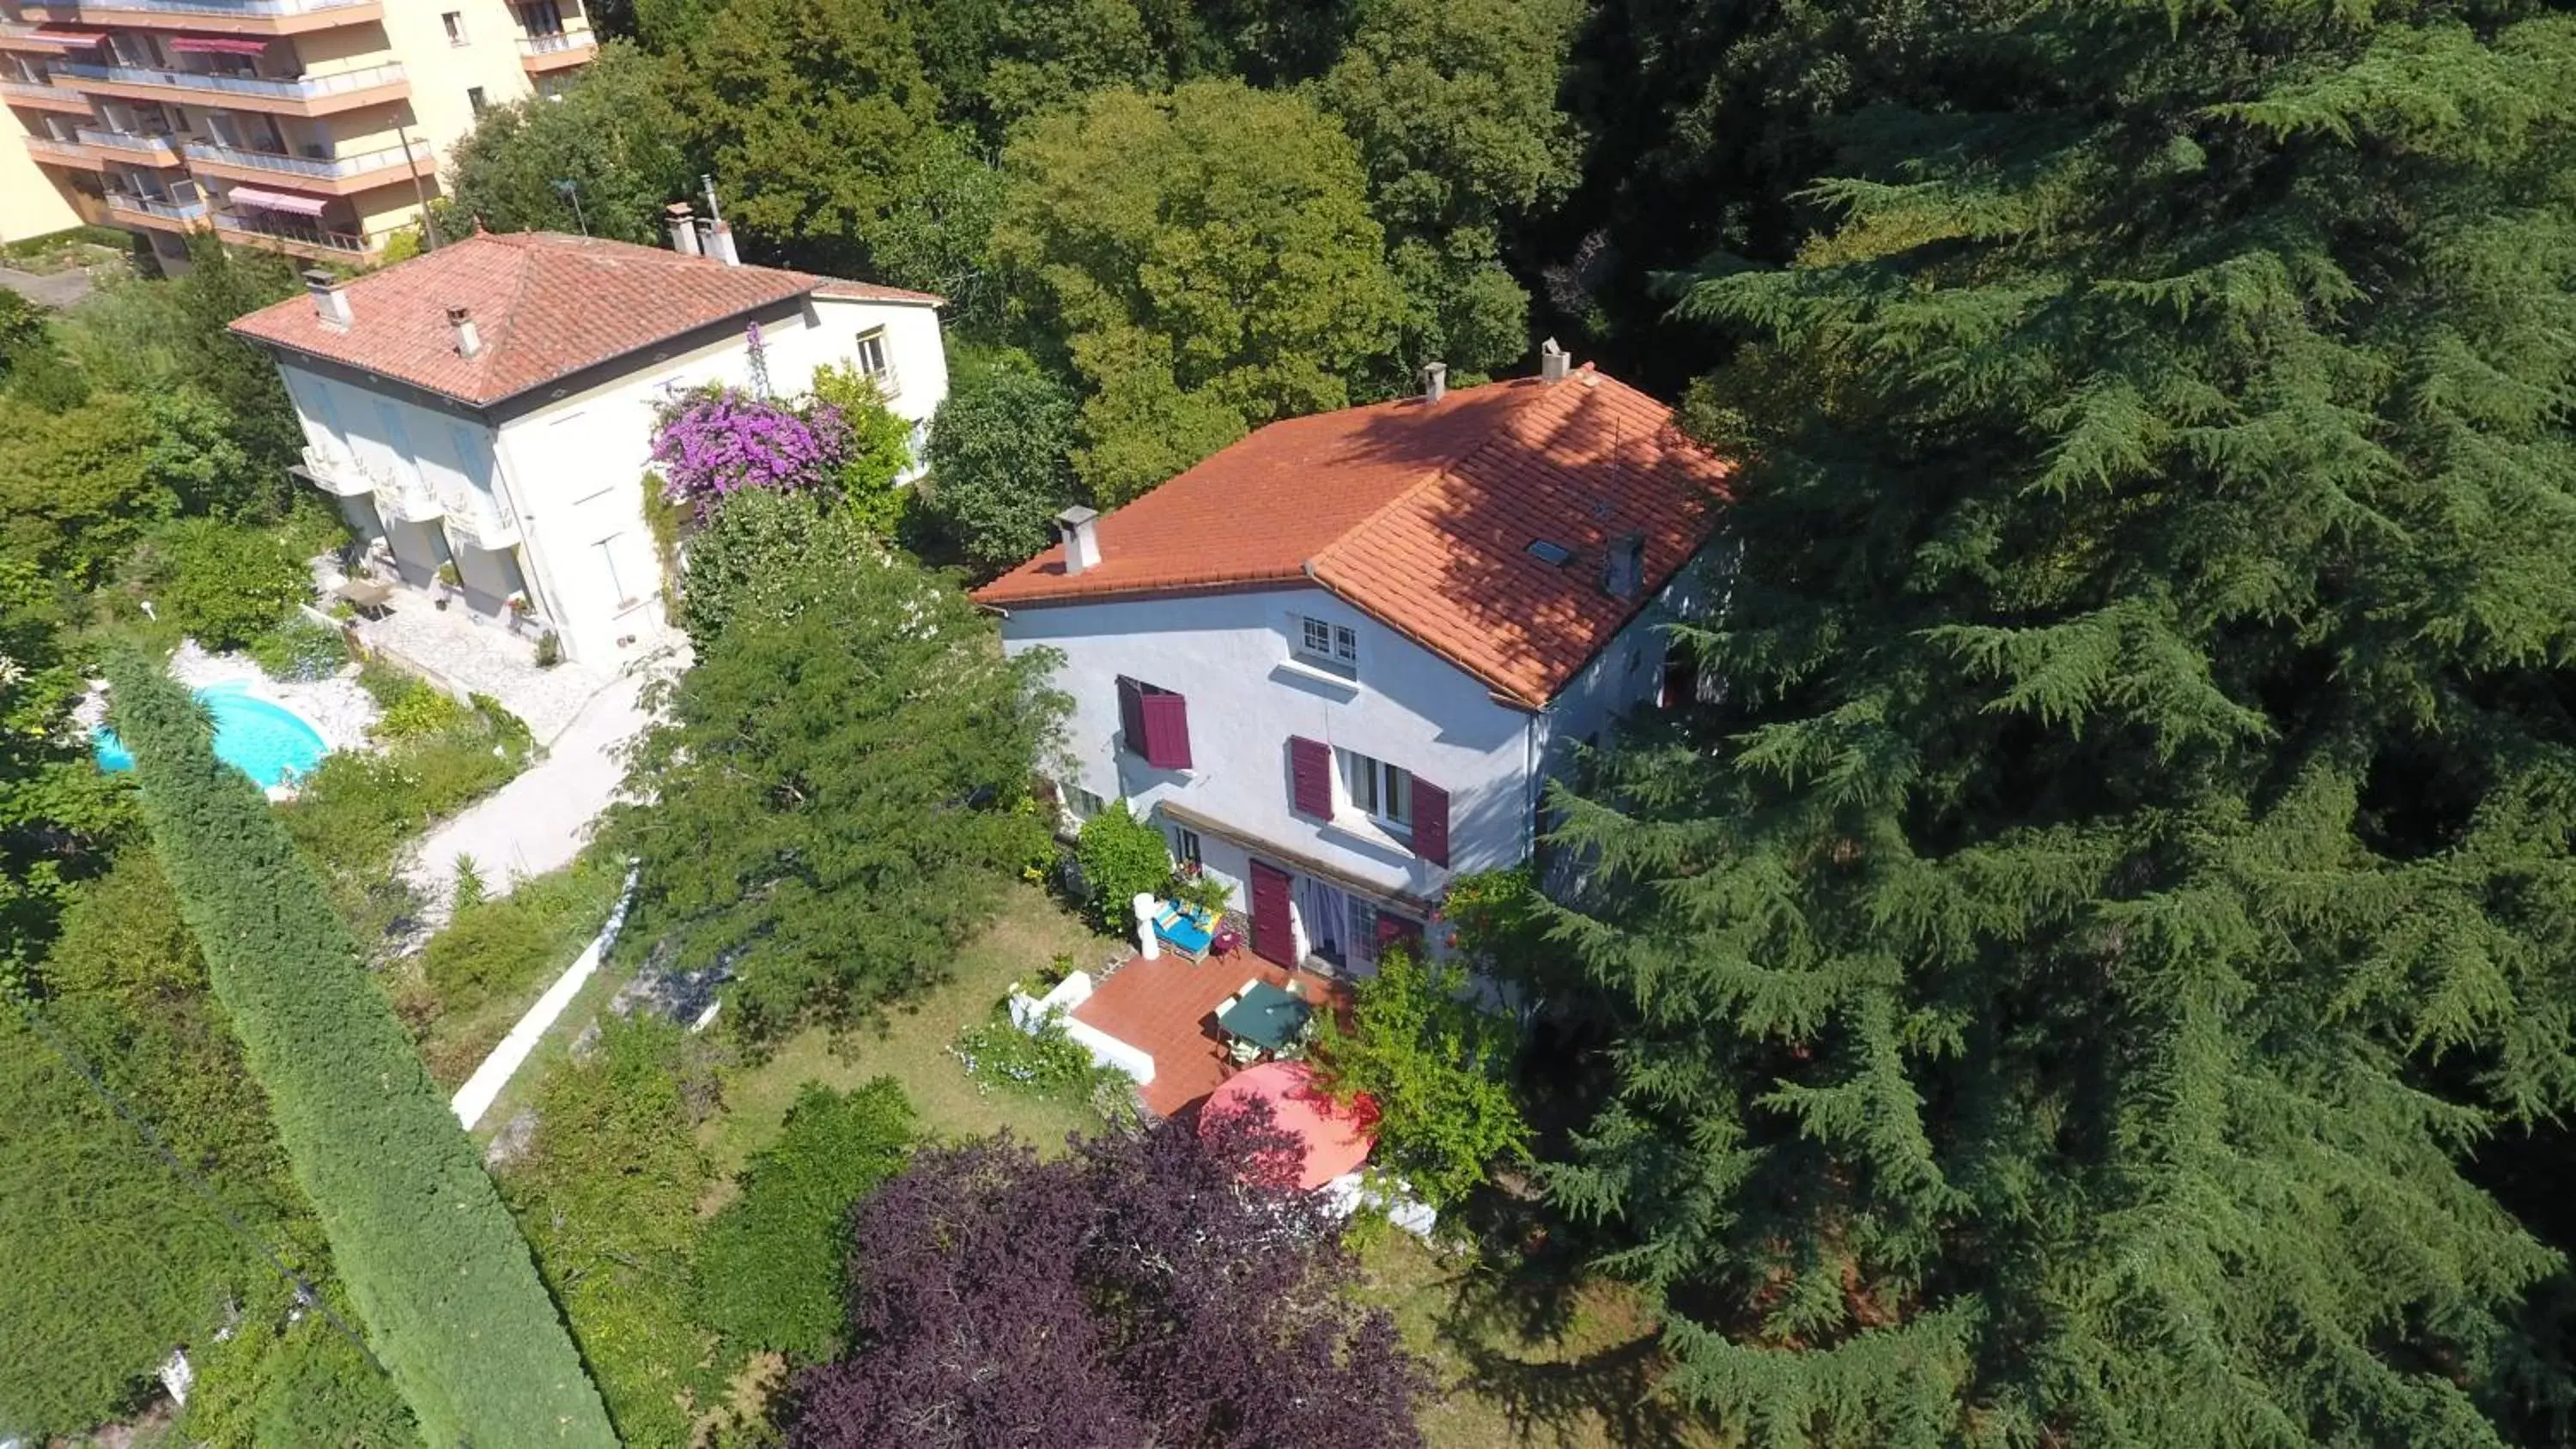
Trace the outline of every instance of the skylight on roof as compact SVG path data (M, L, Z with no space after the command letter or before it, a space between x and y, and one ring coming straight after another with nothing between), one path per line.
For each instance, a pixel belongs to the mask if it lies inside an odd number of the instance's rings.
M1531 542L1527 547L1527 552L1552 565L1561 567L1569 563L1574 556L1572 550L1558 543L1543 538Z

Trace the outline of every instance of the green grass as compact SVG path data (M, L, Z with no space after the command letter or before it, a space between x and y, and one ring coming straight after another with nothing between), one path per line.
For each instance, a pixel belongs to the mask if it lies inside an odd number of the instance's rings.
M1015 980L1034 983L1055 954L1070 953L1080 967L1094 967L1114 948L1033 886L1014 885L1002 913L983 935L959 953L951 981L890 1014L879 1026L836 1037L824 1029L807 1030L782 1042L764 1059L727 1069L722 1080L723 1111L701 1129L700 1139L728 1180L752 1154L773 1141L798 1090L810 1080L846 1090L882 1074L899 1081L929 1132L944 1137L983 1135L1007 1128L1047 1149L1070 1133L1096 1131L1100 1121L1088 1108L1001 1090L981 1090L947 1049L962 1028L985 1021Z
M1710 1449L1721 1441L1677 1419L1649 1397L1660 1363L1653 1320L1628 1285L1528 1266L1500 1265L1469 1250L1436 1248L1389 1227L1363 1239L1361 1301L1393 1312L1407 1346L1430 1362L1439 1390L1419 1417L1429 1449L1601 1449L1648 1443Z
M613 906L622 878L613 865L584 861L519 883L508 896L460 908L455 919L419 954L403 960L389 977L398 1010L413 1028L425 1063L441 1088L452 1090L463 1082L597 933Z

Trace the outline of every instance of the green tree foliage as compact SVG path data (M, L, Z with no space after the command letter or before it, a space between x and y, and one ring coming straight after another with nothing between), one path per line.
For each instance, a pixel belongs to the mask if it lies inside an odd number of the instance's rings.
M1082 876L1089 912L1096 923L1112 935L1125 936L1135 931L1133 899L1139 893L1161 893L1169 887L1174 868L1167 843L1159 831L1134 816L1122 798L1083 822L1076 841L1076 860Z
M746 489L726 496L691 539L675 617L702 651L709 649L739 613L771 618L801 606L806 581L800 575L806 563L821 561L854 570L881 566L885 552L855 517L812 493Z
M673 93L692 150L724 177L735 221L822 269L935 289L942 278L913 271L914 258L878 254L880 243L902 230L919 243L919 214L941 215L953 192L973 189L956 160L971 153L966 138L939 123L936 90L923 74L907 23L883 0L730 0L689 44ZM946 190L926 193L917 182L939 180Z
M1504 229L1563 199L1576 179L1577 138L1570 120L1558 107L1557 92L1578 9L1573 0L1468 0L1442 5L1363 0L1354 35L1337 65L1315 87L1316 98L1355 138L1369 179L1371 207L1388 232L1391 264L1406 301L1401 357L1409 370L1442 359L1465 378L1492 372L1526 353L1528 297L1500 260Z
M836 507L873 537L892 536L910 495L897 481L915 466L910 422L892 411L879 384L850 363L825 365L814 372L810 393L815 404L836 409L850 430L851 440L834 486Z
M1063 338L1073 366L1089 387L1076 470L1104 506L1126 501L1264 421L1343 405L1393 350L1401 300L1383 259L1383 232L1368 212L1358 154L1340 128L1299 95L1259 93L1235 81L1197 81L1159 97L1114 90L1094 95L1081 110L1039 117L1011 147L1006 162L1013 184L992 244L997 261L1025 279L1039 320Z
M999 572L1037 553L1051 541L1054 516L1080 497L1071 462L1077 406L1070 392L1023 353L1013 350L991 355L961 352L956 356L950 392L934 418L926 447L928 472L923 491L923 506L947 545L979 573Z
M552 1443L612 1443L605 1413L469 1141L429 1079L383 995L361 970L354 941L329 906L323 883L296 850L255 785L213 756L205 724L184 689L131 656L111 667L118 733L136 757L143 814L253 1075L265 1089L295 1176L325 1228L337 1266L376 1348L429 1439L514 1442L534 1431Z
M1365 1096L1377 1112L1375 1163L1396 1170L1434 1207L1452 1208L1487 1181L1495 1164L1527 1162L1531 1135L1509 1083L1517 1040L1509 1021L1485 1012L1467 996L1463 975L1395 942L1379 953L1377 975L1359 983L1349 1030L1324 1013L1316 1051L1319 1078L1336 1098L1346 1103Z
M610 1018L589 1051L548 1071L533 1093L537 1127L524 1156L507 1167L502 1186L599 1382L623 1444L678 1445L689 1443L690 1397L702 1389L698 1368L707 1346L686 1316L689 1251L698 1225L696 1205L713 1174L692 1133L696 1123L686 1092L699 1082L680 1031L665 1021Z
M198 1378L173 1430L187 1442L215 1445L330 1445L337 1449L414 1449L423 1442L418 1429L390 1381L320 1315L307 1309L299 1319L289 1319L293 1298L284 1285L256 1282L244 1297L241 1318L228 1338L201 1337L190 1342L189 1353ZM338 1309L345 1321L352 1312L343 1302Z
M184 385L148 395L146 402L149 424L143 462L148 476L172 494L183 512L243 519L269 519L282 513L278 483L266 475L271 472L242 449L231 414L208 394L195 387Z
M24 296L12 290L0 289L0 380L5 380L23 360L38 352L52 350L43 311Z
M949 583L893 558L816 556L788 567L775 604L735 615L668 695L665 720L643 735L630 758L629 797L654 804L614 811L605 829L613 848L641 862L627 940L667 941L691 964L740 954L728 1018L757 1036L812 1016L851 1020L942 976L960 943L989 917L1004 879L1044 855L1047 832L1027 794L1029 775L1056 735L1065 701L1042 688L1053 657L1042 650L1005 660L991 624Z
M455 217L477 219L493 231L551 230L572 233L586 226L591 235L648 245L664 245L662 207L693 194L697 178L679 144L683 126L668 97L665 65L624 40L610 40L559 96L534 97L488 109L450 152L447 185ZM567 197L557 186L572 181L576 195Z
M778 1142L754 1157L740 1177L741 1194L705 1225L696 1256L693 1301L696 1318L717 1332L730 1354L776 1350L804 1362L822 1361L840 1349L848 1215L854 1203L904 1167L919 1129L912 1108L893 1078L880 1077L847 1094L809 1082L791 1107Z
M109 395L55 416L10 399L0 399L0 558L18 561L78 589L90 586L151 527L172 516L178 501L168 488L151 478L141 443L150 430L146 408L128 397Z
M296 604L312 597L312 577L304 564L277 534L209 517L184 517L154 531L134 561L135 580L155 603L160 617L212 650L240 647L280 626Z
M285 468L297 459L306 440L271 353L229 332L229 323L247 313L304 292L294 262L275 253L229 249L204 232L190 240L191 271L172 285L180 324L176 336L179 376L165 382L184 382L210 397L228 420L235 447L271 486L260 517L282 515L287 501Z
M1704 279L1686 309L1771 339L1705 392L1701 416L1760 460L1731 524L1743 547L1729 615L1684 634L1727 690L1676 736L1645 732L1592 799L1562 798L1565 844L1598 858L1586 912L1556 924L1598 981L1619 1080L1554 1193L1625 1240L1609 1262L1662 1293L1676 1394L1764 1444L2499 1444L2546 1367L2520 1321L2528 1291L2562 1264L2461 1175L2461 1158L2501 1125L2565 1111L2575 1084L2568 953L2576 739L2563 705L2576 600L2576 461L2556 400L2571 367L2576 26L2535 6L2032 7L1959 17L1945 108L1883 107L1826 198L1839 219L1787 268Z
M101 840L121 822L124 807L122 787L93 767L83 738L71 725L71 710L86 687L81 671L65 651L57 595L32 565L0 556L0 998L25 990L70 884L98 866Z

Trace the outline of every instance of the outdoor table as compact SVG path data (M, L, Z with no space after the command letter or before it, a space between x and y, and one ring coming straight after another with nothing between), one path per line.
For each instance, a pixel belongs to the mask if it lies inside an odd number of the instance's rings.
M1246 985L1239 1000L1218 1017L1219 1029L1229 1036L1244 1039L1268 1051L1279 1051L1298 1038L1311 1016L1311 1007L1297 995L1258 979Z
M371 580L353 579L341 583L335 592L341 598L362 612L381 610L389 601L392 591L388 585Z

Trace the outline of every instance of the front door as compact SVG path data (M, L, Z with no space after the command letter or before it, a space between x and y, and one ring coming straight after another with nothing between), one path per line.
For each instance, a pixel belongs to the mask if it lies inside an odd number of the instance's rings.
M1254 953L1282 966L1293 966L1296 961L1295 935L1291 914L1291 877L1285 872L1254 859L1250 865L1252 911L1251 932Z

